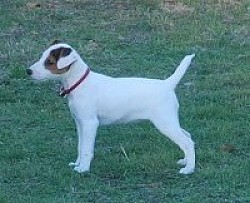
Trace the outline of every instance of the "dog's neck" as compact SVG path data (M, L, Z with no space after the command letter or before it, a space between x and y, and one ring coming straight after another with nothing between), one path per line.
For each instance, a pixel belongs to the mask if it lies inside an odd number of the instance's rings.
M80 57L72 64L71 65L69 71L66 73L61 77L61 82L65 90L69 88L82 78L84 74L85 74L88 69L88 67Z

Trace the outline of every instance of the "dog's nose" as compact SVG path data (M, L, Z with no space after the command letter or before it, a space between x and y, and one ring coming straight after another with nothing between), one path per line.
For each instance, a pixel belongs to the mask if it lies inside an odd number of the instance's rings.
M28 75L32 75L33 71L31 69L27 69L26 72Z

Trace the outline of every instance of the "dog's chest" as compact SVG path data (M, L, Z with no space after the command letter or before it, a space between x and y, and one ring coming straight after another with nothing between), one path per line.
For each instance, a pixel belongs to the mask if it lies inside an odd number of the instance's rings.
M81 116L82 118L84 114L83 113L85 112L82 112L80 107L78 103L79 102L77 102L71 97L69 97L68 102L68 104L70 111L71 114L74 119L81 119Z
M71 101L70 99L68 102L68 104L72 117L75 118L76 118L77 112L76 108L75 107Z

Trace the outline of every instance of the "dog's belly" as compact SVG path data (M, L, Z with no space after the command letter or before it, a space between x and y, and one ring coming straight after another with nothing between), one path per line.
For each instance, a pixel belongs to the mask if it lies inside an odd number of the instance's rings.
M108 113L101 113L98 117L99 121L101 125L118 124L126 123L130 122L134 122L135 121L148 119L148 115L144 112L143 111L133 112L124 112L112 110L112 114Z
M101 117L103 118L99 118L99 121L101 125L105 125L116 124L122 124L131 122L141 120L145 120L140 118L134 119L136 118L131 119L133 118L124 117L115 119L113 118L107 118Z

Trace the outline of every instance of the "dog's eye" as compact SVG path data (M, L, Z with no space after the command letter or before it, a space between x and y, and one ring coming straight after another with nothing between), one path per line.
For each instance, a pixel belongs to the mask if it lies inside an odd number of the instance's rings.
M45 66L50 66L56 64L54 62L50 60L46 60L45 62Z

